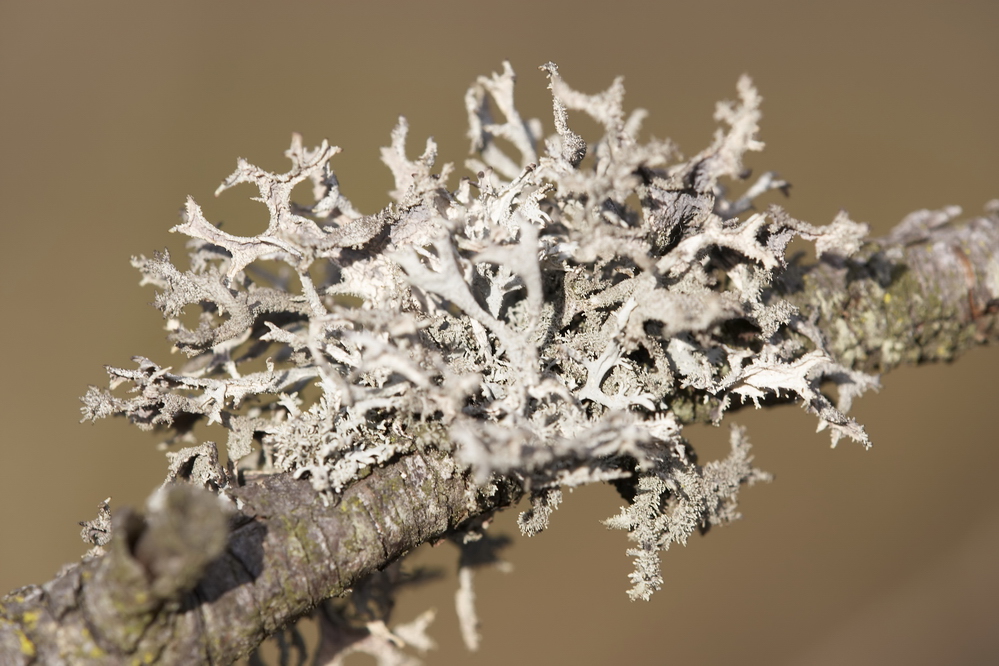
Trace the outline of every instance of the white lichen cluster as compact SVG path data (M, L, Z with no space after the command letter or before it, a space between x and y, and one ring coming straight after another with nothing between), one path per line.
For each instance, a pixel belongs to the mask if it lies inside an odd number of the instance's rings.
M852 397L876 382L834 362L815 327L770 288L794 235L813 241L819 256L847 256L856 250L867 229L842 215L821 229L796 220L777 208L749 214L754 196L788 186L772 173L763 174L738 197L728 198L722 182L745 179L744 153L763 148L757 137L761 98L746 76L738 82L739 102L719 104L715 117L722 125L709 148L685 160L668 141L639 141L644 110L625 115L621 79L599 95L585 95L567 86L552 63L544 66L552 91L555 132L546 136L542 121L522 119L514 104L514 72L506 63L502 73L477 79L465 97L473 157L465 163L472 175L449 186L450 163L435 171L437 148L431 139L415 161L406 154L407 123L401 118L381 156L395 177L394 202L376 215L360 215L342 193L328 162L339 151L325 142L309 151L296 135L288 152L292 170L273 175L242 160L217 192L250 182L271 214L267 230L253 238L230 235L209 222L192 199L177 230L189 236L190 269L178 269L167 254L133 259L166 318L171 342L191 359L176 371L139 357L136 370L109 368L112 388L127 381L131 395L93 388L84 399L86 419L123 414L141 427L170 429L172 442L195 444L192 428L200 419L228 428L227 457L247 468L294 473L330 497L368 470L419 446L445 449L485 487L496 474L515 479L533 494L534 508L520 520L527 534L543 529L564 488L600 481L615 483L631 504L608 524L630 531L637 563L631 595L645 599L661 585L657 553L695 530L736 518L735 495L740 485L765 476L751 466L746 438L735 429L729 458L700 466L682 435L682 424L707 414L717 422L734 402L797 398L833 435L868 443L864 429L844 414ZM584 112L603 128L603 136L589 142L572 131L569 112ZM303 181L312 182L313 204L292 203L292 190ZM209 447L204 443L173 459L173 474ZM818 390L824 380L839 385L838 408ZM216 489L227 482L217 463L205 466Z

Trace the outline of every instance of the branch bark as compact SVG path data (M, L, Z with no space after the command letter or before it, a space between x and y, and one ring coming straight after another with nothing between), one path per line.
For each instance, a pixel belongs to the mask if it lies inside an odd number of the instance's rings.
M14 591L0 601L0 664L229 663L251 651L268 635L423 543L438 540L468 521L514 505L524 492L513 479L504 479L483 490L444 453L430 448L398 458L345 490L336 505L326 506L310 484L281 474L256 478L230 492L240 509L225 509L212 494L183 485L170 486L151 503L146 515L121 510L114 518L114 535L105 554L67 567L51 582ZM888 237L868 244L857 258L788 268L779 288L817 323L841 363L856 369L886 371L899 364L951 360L970 347L995 339L999 333L999 212L993 207L989 215L956 226L934 213L911 216Z

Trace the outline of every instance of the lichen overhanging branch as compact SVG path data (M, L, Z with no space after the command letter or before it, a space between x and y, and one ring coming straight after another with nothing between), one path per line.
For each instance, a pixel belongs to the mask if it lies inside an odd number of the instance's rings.
M530 492L533 508L520 521L526 534L544 530L564 488L595 482L614 482L629 504L608 525L626 530L638 545L630 595L646 599L661 585L658 552L705 527L735 519L738 487L767 477L751 466L745 434L734 429L731 455L721 462L698 464L682 426L707 415L717 423L738 403L795 399L831 431L833 445L844 436L869 446L866 432L846 414L853 398L878 383L844 352L842 326L821 326L826 310L807 310L784 252L794 235L814 243L823 268L890 295L883 268L898 257L865 248L866 227L841 214L828 227L812 227L775 207L740 218L758 195L788 186L770 171L730 199L726 189L743 178L745 153L764 147L757 137L761 99L746 76L738 84L739 102L720 104L715 117L723 124L710 147L687 160L668 142L638 139L644 110L625 115L621 79L599 95L579 94L550 63L543 67L552 89L554 133L544 137L542 121L524 120L515 107L513 68L476 80L466 96L474 173L449 190L450 164L435 172L437 149L431 140L416 161L406 157L407 124L401 118L382 157L395 176L394 203L374 215L360 215L342 192L328 162L339 151L325 143L309 151L293 136L288 173L271 174L242 160L218 191L251 182L271 214L267 230L253 237L221 233L191 198L177 231L190 235L190 269L178 269L167 254L132 261L158 292L155 302L166 318L171 342L190 359L176 370L137 356L137 370L110 368L111 390L92 388L84 398L85 419L118 414L190 447L172 455L170 479L188 478L226 496L250 472L282 473L305 480L331 506L373 469L431 448L468 473L486 496L500 481ZM228 470L218 460L214 443L198 441L192 427L200 420L227 428ZM260 260L283 262L298 279L300 290L258 279ZM589 144L570 128L576 112L590 115L605 133ZM313 182L314 204L292 203L292 188L303 181ZM978 318L992 311L995 295L969 297ZM837 405L821 390L824 381L838 385ZM197 328L187 328L182 318L200 308ZM123 397L114 388L127 382L133 393ZM516 153L507 154L496 138L506 140Z
M174 427L174 439L194 443L190 425L201 417L229 428L229 458L245 467L295 474L325 493L339 493L359 472L419 446L444 446L484 484L494 474L511 475L534 490L653 474L674 487L685 416L679 406L697 401L711 405L717 422L735 400L793 396L818 417L820 427L868 445L867 434L818 390L824 378L835 376L850 396L877 383L838 364L819 339L801 335L799 312L770 287L785 263L785 246L795 234L816 242L818 253L846 257L856 251L867 228L842 216L826 229L799 222L777 208L740 219L752 196L785 184L771 174L736 201L727 199L721 182L742 176L744 154L762 149L758 135L760 97L746 76L738 82L739 102L720 104L715 118L723 123L709 149L682 161L670 143L638 140L643 110L626 117L621 79L598 96L575 92L551 63L544 66L553 96L555 135L541 137L542 122L522 119L513 101L513 68L475 82L466 97L477 180L463 179L455 191L447 188L450 165L435 173L437 150L433 141L415 162L406 156L407 123L401 118L381 158L395 174L394 204L374 216L359 215L341 191L328 163L339 150L326 143L307 151L296 134L287 153L293 169L276 175L242 160L216 194L245 182L255 186L271 217L265 232L242 238L218 230L189 198L183 223L173 229L192 237L192 268L181 272L166 255L134 261L145 281L159 287L156 303L167 318L172 340L192 361L174 372L143 358L138 371L109 369L116 382L130 381L138 395L127 399L93 388L85 398L87 419L120 412L141 425ZM260 285L249 270L261 258L285 262L300 279L299 292ZM604 135L590 145L570 129L573 112L584 112L603 127ZM314 183L315 204L292 203L294 185L309 179ZM199 305L203 311L198 329L185 328L180 314ZM263 357L267 368L247 373L242 368ZM506 139L518 154L506 154L495 138ZM631 210L628 197L637 191L642 210ZM250 457L250 439L259 441L259 454Z

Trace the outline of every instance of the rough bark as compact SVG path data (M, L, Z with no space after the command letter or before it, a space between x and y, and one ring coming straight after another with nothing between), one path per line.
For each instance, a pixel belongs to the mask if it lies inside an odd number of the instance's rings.
M820 263L801 271L791 270L784 274L784 283L789 297L807 315L814 315L837 360L855 369L883 372L901 364L952 360L961 353L996 336L999 301L999 216L993 205L989 215L952 226L943 212L921 211L910 216L887 237L868 244L859 256L843 264Z
M469 518L507 506L519 497L512 486L495 486L491 494L481 491L440 452L416 452L372 473L346 490L335 506L326 506L311 485L283 475L262 476L231 492L241 509L230 515L228 543L217 537L226 533L225 509L211 494L183 485L172 486L163 500L144 517L124 511L115 517L115 530L107 554L67 567L57 578L43 586L29 586L6 595L0 608L0 664L228 663L248 653L269 634L313 608L323 599L343 593L362 577L387 565L422 543L437 539ZM177 571L199 566L196 576L176 576ZM175 559L185 560L176 567L164 566Z
M153 502L146 516L124 511L115 516L114 535L105 554L67 567L52 581L12 592L0 602L0 664L228 663L250 652L266 636L420 545L441 538L468 520L507 507L519 499L521 490L511 479L482 490L443 453L428 449L399 458L346 489L335 505L326 506L308 482L277 475L254 478L231 492L240 508L227 510L210 494L177 484ZM813 316L841 362L856 369L885 371L901 363L951 360L968 348L995 338L999 329L999 218L993 210L989 216L952 226L943 218L912 219L850 261L789 268L780 287L807 316Z

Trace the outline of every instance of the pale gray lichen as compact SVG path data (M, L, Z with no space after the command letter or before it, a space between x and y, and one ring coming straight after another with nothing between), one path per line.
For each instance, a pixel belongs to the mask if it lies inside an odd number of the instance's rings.
M659 562L659 553L668 549L673 542L686 545L687 538L696 530L726 523L739 518L736 499L740 484L771 480L770 476L752 467L749 442L742 427L733 426L731 433L731 453L725 459L698 466L682 455L665 458L652 469L639 473L633 486L634 497L630 505L622 509L620 514L604 521L609 528L629 530L629 538L639 546L627 552L636 560L635 572L630 575L632 586L628 594L634 599L646 600L663 585Z
M347 663L346 658L353 654L367 654L381 666L417 666L423 662L406 652L407 648L423 653L437 646L426 631L437 615L434 610L425 611L409 622L389 624L395 603L395 595L402 586L420 583L420 575L408 576L403 574L397 561L367 577L343 596L326 600L313 613L319 624L320 640L309 663L331 666ZM300 657L297 663L305 663L307 656L304 642L293 627L290 632L294 642L301 642ZM280 664L291 663L289 650L282 654Z
M498 537L491 536L485 533L492 516L486 516L472 521L461 533L453 535L451 540L460 550L458 569L458 587L455 593L455 608L463 641L468 650L477 651L481 643L480 622L476 607L476 598L473 584L476 570L487 567L493 567L505 573L512 571L512 565L501 557L500 553L509 543L509 539L502 535Z
M88 521L80 521L79 525L83 528L80 533L81 539L93 547L82 557L87 558L102 556L105 552L104 547L110 542L113 534L110 506L110 497L98 504L98 515L95 519Z
M347 657L357 654L364 654L373 658L376 666L420 666L423 662L404 651L404 648L409 647L423 653L437 646L426 631L437 615L435 610L427 610L409 622L399 624L390 629L383 621L373 621L366 626L367 633L356 637L344 646L336 645L337 650L327 659L314 662L329 666L343 666L348 663Z
M715 116L722 124L709 148L685 160L668 141L638 139L644 111L624 112L622 79L597 96L577 92L564 81L553 63L544 66L553 98L554 133L545 136L542 121L522 119L514 102L514 72L506 62L501 73L479 78L466 94L473 173L449 189L450 164L436 171L437 147L431 139L419 159L406 157L407 123L401 118L381 156L394 175L393 203L375 215L361 215L342 192L328 162L339 150L325 142L309 151L296 134L286 154L293 165L287 173L270 173L241 159L216 194L242 183L254 185L271 218L265 232L245 238L222 232L191 198L175 231L189 235L190 269L180 270L166 253L132 260L147 284L155 285L171 342L190 359L176 371L139 356L136 370L109 368L111 390L91 389L84 398L85 419L123 414L142 428L168 429L169 441L198 445L192 429L200 419L228 428L227 457L243 467L295 474L330 498L366 471L416 447L441 447L485 485L496 474L515 479L537 499L521 526L530 534L542 530L562 488L603 481L615 483L632 504L610 522L640 543L631 595L644 599L659 586L658 553L694 530L733 519L737 487L764 477L749 465L746 439L735 430L732 455L720 463L695 464L681 427L700 413L719 421L733 400L797 399L831 432L833 444L844 435L868 446L864 429L845 414L854 395L877 385L874 378L847 369L831 356L815 326L770 288L794 235L815 243L818 255L841 259L856 251L868 228L841 215L826 228L800 222L776 207L741 218L757 196L788 184L770 171L730 199L723 183L745 178L745 154L764 147L758 136L761 98L747 76L738 81L739 101L720 104ZM569 128L574 112L583 112L604 130L591 144ZM291 202L292 189L306 180L314 185L311 205ZM205 459L201 481L225 485L219 463ZM838 407L818 389L825 380L839 385ZM192 464L191 450L174 458L173 474ZM128 397L112 392L125 381L133 387ZM287 267L275 275L264 260Z
M531 494L531 509L523 512L518 517L518 525L522 533L526 536L533 536L540 532L548 527L549 519L563 499L561 488L546 488Z

